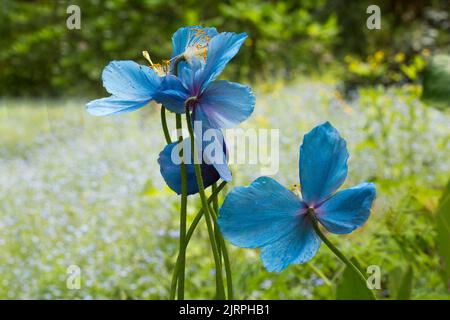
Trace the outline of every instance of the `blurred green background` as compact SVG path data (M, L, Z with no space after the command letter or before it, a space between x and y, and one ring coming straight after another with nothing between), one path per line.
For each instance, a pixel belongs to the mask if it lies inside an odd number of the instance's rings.
M298 181L298 148L304 134L321 122L329 120L347 141L351 156L346 187L364 180L376 182L378 197L369 222L361 229L348 236L329 236L348 256L357 256L362 267L377 265L381 271L381 288L375 291L381 299L450 299L450 188L447 183L450 176L450 57L450 6L448 1L326 1L242 1L194 0L178 1L153 0L133 1L19 1L3 0L0 5L0 272L0 298L79 298L164 299L168 297L171 273L177 254L179 198L164 185L156 160L164 145L157 105L153 103L139 111L117 117L95 118L85 113L84 104L91 99L107 96L101 82L101 70L111 60L133 60L145 64L141 51L148 50L155 61L170 57L172 35L179 27L196 24L215 27L220 31L248 32L249 38L237 56L228 65L223 77L252 85L257 99L255 112L242 128L280 129L280 169L275 178L288 187ZM347 278L342 264L323 246L316 257L306 265L291 266L280 274L266 273L256 251L230 247L237 299L314 299L361 298ZM187 298L211 298L214 294L213 264L205 227L202 223L188 250ZM234 165L232 186L248 184L260 174L256 165ZM381 9L381 30L368 30L366 7L376 3ZM73 3L81 8L81 30L68 30L66 9ZM67 288L67 267L75 264L81 269L81 289L73 290ZM189 219L193 218L199 207L199 199L190 196Z
M450 39L449 30L449 1L402 1L342 1L311 0L265 1L259 0L237 1L198 0L175 1L158 0L72 1L22 1L2 0L0 15L0 96L83 96L103 93L99 76L103 67L112 59L131 59L144 63L141 52L146 49L157 62L170 56L171 44L168 40L179 27L196 24L210 25L226 31L247 32L249 36L245 48L227 69L228 76L249 80L279 77L286 79L296 78L300 74L320 74L332 72L342 78L348 77L347 71L342 64L345 57L365 61L369 55L379 51L384 52L383 66L377 70L359 70L361 78L372 78L373 82L388 83L414 80L414 71L400 70L398 64L402 63L408 66L414 63L414 57L426 50L448 52ZM371 4L378 4L381 10L382 30L370 30L365 26L368 15L365 10ZM68 30L65 22L68 16L66 10L69 4L77 4L81 10L81 30ZM349 82L367 81L371 79L359 79L355 76Z

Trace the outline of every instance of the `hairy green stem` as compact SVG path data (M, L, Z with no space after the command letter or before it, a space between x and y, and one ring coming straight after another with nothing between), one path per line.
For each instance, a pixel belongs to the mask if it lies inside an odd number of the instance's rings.
M194 218L187 232L185 242L185 248L186 250L192 236L200 221L203 216L204 212L203 208L201 208ZM180 255L178 255L176 265L175 265L171 284L171 288L170 293L171 291L170 299L174 299L175 297L176 288L180 266ZM208 203L210 203L217 197L220 192L225 186L227 182L223 181L211 195L208 200Z
M167 144L168 144L172 143L168 127L167 123L166 114L166 108L163 106L161 106L161 115L160 113L161 118L161 122L164 136Z
M175 299L175 292L178 284L178 299L184 300L185 278L186 252L186 235L187 213L187 175L183 149L181 148L180 152L181 162L180 166L181 184L180 218L179 249L179 255L177 260L176 273L174 269L174 275L177 275L172 280L173 284L171 287L171 299ZM161 107L161 120L163 127L164 134L167 143L171 143L170 136L165 115L165 108ZM182 121L181 114L176 114L176 126L179 145L183 146ZM180 59L176 59L173 70L171 70L172 74L176 76L178 72L177 67Z
M220 231L215 224L214 230L215 232L217 247L218 247L219 257L221 261L222 259L222 251L220 237L221 237L220 232ZM213 208L210 207L211 212L213 209L216 215L218 215L219 208L218 205L218 197L216 197L213 201ZM213 183L212 188L212 192L214 192L217 187L217 183Z
M221 234L220 239L221 245L223 258L224 262L226 276L227 288L227 299L229 300L233 300L234 298L233 290L232 277L231 266L229 258L228 251L223 237Z
M180 261L180 266L178 284L178 299L183 301L184 297L185 269L186 245L186 237L187 203L187 182L186 167L184 157L184 152L181 147L180 155L182 160L180 168L181 172L181 194L180 217L179 253ZM183 144L182 125L181 114L176 114L176 125L178 137L178 141L181 146Z
M328 278L321 270L317 268L311 263L307 263L306 266L308 267L320 277L324 282L327 286L332 286L332 282Z
M213 208L216 213L218 213L219 209L218 204L218 197L214 197L213 202L212 200L213 206ZM215 182L214 184L213 182L212 189L212 193L215 193L217 189L217 182Z
M346 266L354 271L360 278L365 284L367 280L359 269L349 260L338 250L336 246L333 245L320 229L319 224L314 212L309 212L309 217L310 215L312 223L315 231L321 239L328 247ZM376 298L374 294L370 289L370 291L374 299L376 299Z
M225 298L222 273L221 262L216 242L212 219L213 217L208 205L203 182L201 174L201 170L195 144L195 138L190 115L189 105L187 102L186 107L186 120L189 133L191 141L191 153L194 159L194 164L195 174L204 213L213 253L216 270L216 293L217 299L222 300Z
M221 252L223 256L223 259L225 268L227 287L227 299L230 300L234 299L233 294L232 276L231 269L228 252L224 239L219 229L217 223L218 211L219 210L215 211L213 219L214 219L216 234L217 237L221 247Z

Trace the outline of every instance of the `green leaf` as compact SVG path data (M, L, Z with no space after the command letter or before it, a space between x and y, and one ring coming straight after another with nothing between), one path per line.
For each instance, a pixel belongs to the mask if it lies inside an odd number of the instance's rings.
M437 236L436 242L437 242L438 251L441 261L444 285L450 289L450 222L450 180L441 197L438 208L436 212Z
M431 59L424 71L423 78L423 89L422 98L426 101L436 105L439 108L446 108L450 107L450 55L437 55Z
M343 273L342 277L337 285L336 290L336 299L341 300L373 300L373 296L371 290L367 287L367 283L360 278L351 268L346 267ZM356 258L353 257L349 260L364 274L366 273L362 268L360 263Z
M410 300L411 298L412 291L413 287L413 279L414 275L413 270L411 266L409 266L407 270L403 276L400 286L397 293L396 299L399 300Z

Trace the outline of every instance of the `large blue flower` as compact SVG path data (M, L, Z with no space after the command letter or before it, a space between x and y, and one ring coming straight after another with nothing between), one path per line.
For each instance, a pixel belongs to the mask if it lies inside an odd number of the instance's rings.
M225 32L215 36L209 41L205 61L194 55L186 62L182 62L178 67L178 76L170 75L164 78L158 91L154 96L155 101L162 103L168 109L176 113L185 113L186 103L192 113L193 121L202 121L204 126L220 129L234 127L249 117L253 111L255 99L250 87L227 81L219 81L215 80L223 70L225 66L236 54L247 36L245 33L239 34Z
M237 246L247 248L261 248L261 258L267 271L281 271L291 264L302 264L313 258L319 248L321 240L314 230L310 214L314 214L320 223L330 232L340 234L349 233L364 224L369 217L372 204L376 194L374 183L363 183L351 188L336 192L346 178L348 154L346 144L337 131L329 122L316 127L306 135L300 149L300 178L302 198L268 177L260 177L247 187L237 187L228 194L220 210L218 224L225 238Z

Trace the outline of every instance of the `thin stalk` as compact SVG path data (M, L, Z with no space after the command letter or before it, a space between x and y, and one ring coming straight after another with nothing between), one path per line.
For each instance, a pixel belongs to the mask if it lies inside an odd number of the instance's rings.
M188 230L186 237L186 246L187 246L196 228L204 213L204 212L203 208L199 210L199 211L192 222L192 223ZM220 192L225 186L227 182L223 181L211 195L208 200L208 204L209 204L217 197Z
M220 237L221 237L220 232L220 231L215 224L214 228L219 255L220 260L222 260L222 253ZM218 197L216 197L213 201L213 209L217 217L219 209L218 204ZM213 183L212 188L212 192L214 192L217 187L217 183ZM210 210L212 210L211 208L210 206Z
M196 215L189 228L186 235L185 244L185 249L186 249L194 232L198 225L204 213L203 208L201 208ZM180 255L178 255L176 264L174 268L171 285L171 291L170 289L171 294L170 299L174 300L175 296L176 288L178 276L180 265ZM225 186L227 182L223 181L211 195L208 199L208 204L212 202L216 198L220 192Z
M360 278L365 284L367 280L358 268L339 251L329 240L322 232L319 227L317 218L316 218L314 213L313 213L308 215L311 217L311 218L313 226L315 231L321 239L328 247L346 266L354 271ZM370 289L370 291L374 299L376 299L376 298L374 294Z
M175 293L178 283L178 299L182 300L184 299L186 254L186 243L187 197L187 178L186 167L184 159L184 152L181 147L180 155L182 160L180 165L181 185L180 221L179 247L179 255L177 260L176 269L173 273L178 275L172 279L171 292L171 299L175 299ZM181 114L176 114L176 126L179 144L183 145L182 123ZM161 119L163 126L164 135L168 144L171 140L167 125L165 114L165 108L162 106L161 113ZM173 75L177 76L177 67L181 58L175 61L173 70L171 70Z
M327 286L332 286L332 282L328 278L321 270L317 268L311 263L307 263L306 266L308 267L320 277L324 282Z
M216 213L218 213L219 209L218 202L218 197L214 197L213 202L212 200L213 206L213 208ZM212 189L212 193L215 193L217 189L217 182L215 182L214 184L213 182Z
M221 263L217 246L215 239L214 228L213 230L212 214L210 210L208 205L201 174L201 169L199 163L198 155L196 150L194 133L192 125L190 113L189 108L187 103L186 106L186 120L189 133L191 141L191 153L194 159L194 166L197 184L199 189L199 193L204 211L204 213L213 253L216 270L216 283L217 299L223 300L225 296L223 284L223 280L221 267Z
M185 269L186 247L186 237L187 203L187 182L186 167L183 153L184 153L181 147L180 155L182 160L180 168L181 172L181 195L180 218L180 224L179 247L180 266L178 284L178 299L183 301L184 297ZM181 145L183 142L182 127L181 114L176 114L176 125L178 137L178 141Z
M232 278L231 267L227 248L223 237L220 231L216 222L217 220L218 215L218 211L214 211L214 217L213 217L215 225L215 230L217 231L216 236L218 237L220 244L224 262L226 276L227 288L227 296L228 300L230 300L234 299L233 294L233 289Z
M160 113L161 118L161 122L164 135L167 144L168 144L172 143L168 127L167 123L166 114L166 108L163 106L161 106L161 115Z
M224 262L226 278L227 286L227 296L228 300L233 300L234 298L233 290L232 277L231 266L229 258L228 251L223 237L221 234L220 239L221 245L223 258Z

